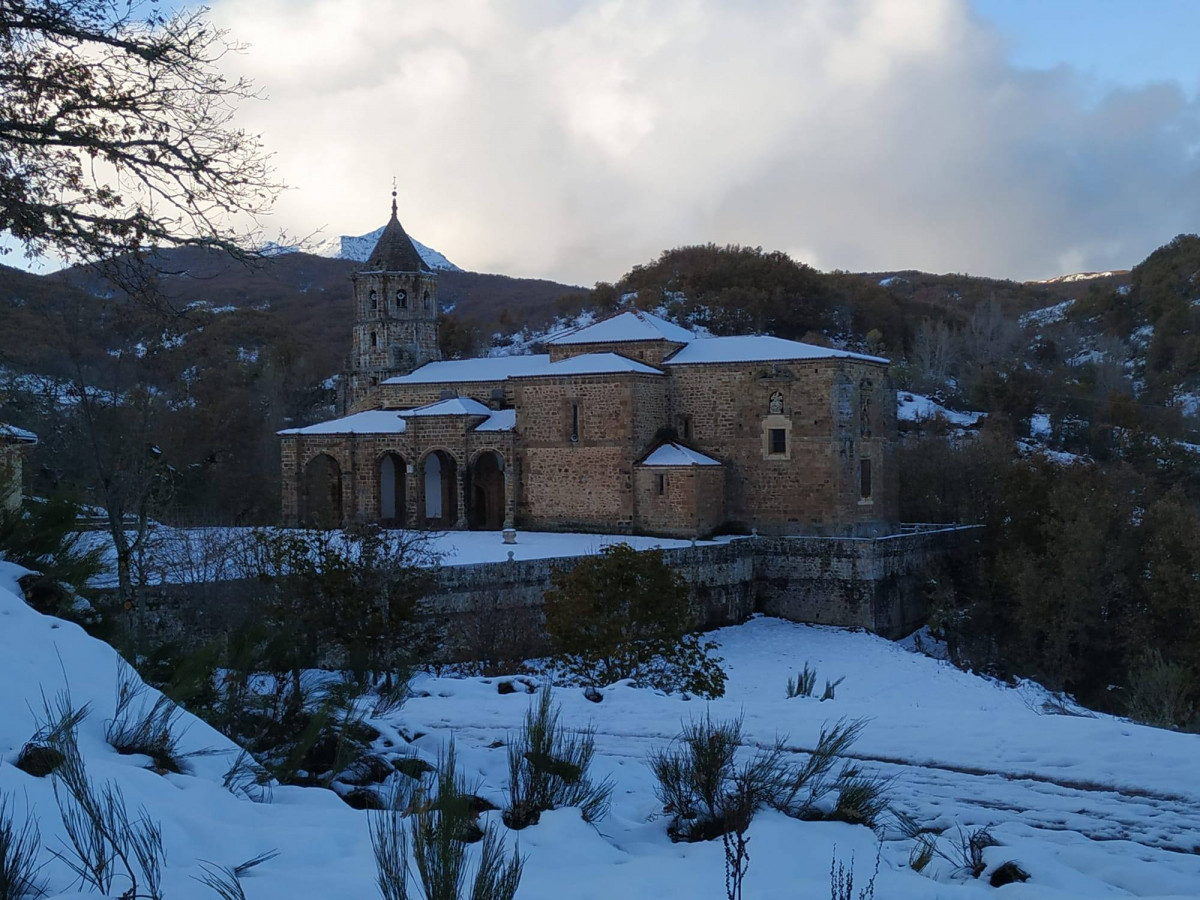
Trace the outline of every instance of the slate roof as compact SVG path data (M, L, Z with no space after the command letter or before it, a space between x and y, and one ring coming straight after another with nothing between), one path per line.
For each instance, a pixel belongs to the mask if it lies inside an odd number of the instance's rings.
M548 354L541 354L431 362L406 375L386 379L383 384L438 384L445 383L502 381L512 376L543 368L551 362Z
M576 328L548 339L546 344L559 345L666 340L677 343L688 343L694 340L694 335L686 329L646 312L638 310L629 310L596 323Z
M547 377L581 375L621 373L629 373L663 375L663 371L612 352L580 354L522 372L511 374L511 378Z
M0 422L0 441L38 444L38 438L33 432Z
M393 434L406 432L407 424L397 410L370 410L304 427L281 430L277 433L281 435L363 434Z
M721 466L720 462L699 452L679 444L671 442L662 444L648 455L640 464L644 466Z
M433 272L420 255L398 220L395 192L393 192L391 217L366 263L364 271L408 272Z
M801 360L827 358L845 358L887 364L887 359L763 335L744 335L738 336L701 338L693 341L665 361L664 365L703 364Z
M471 398L459 397L453 397L438 402L409 410L400 411L400 415L406 417L446 416L490 416L493 411L485 405Z

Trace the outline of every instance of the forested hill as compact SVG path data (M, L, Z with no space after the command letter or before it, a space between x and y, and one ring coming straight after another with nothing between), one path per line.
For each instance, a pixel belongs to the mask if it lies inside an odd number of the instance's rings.
M1054 416L1058 443L1076 443L1111 393L1148 400L1152 419L1163 409L1176 416L1195 389L1197 370L1192 284L1198 238L1178 238L1130 272L1035 283L914 272L822 273L781 253L742 247L696 246L669 250L613 282L585 289L544 281L462 272L442 272L443 352L450 357L486 353L513 332L524 331L522 346L536 348L539 335L587 309L599 315L630 303L718 333L753 331L867 350L889 356L900 388L941 394L950 405L1005 413L1026 434L1035 412ZM152 316L83 268L42 277L0 266L0 417L43 435L35 466L39 491L64 486L94 500L95 488L82 483L87 461L78 457L79 434L70 414L71 392L81 384L96 395L127 402L147 389L157 410L146 440L169 456L176 473L170 501L180 518L207 521L271 521L277 513L277 429L331 415L335 384L350 343L350 277L358 263L291 252L249 268L205 252L180 249L157 259L158 289L169 302L168 316Z

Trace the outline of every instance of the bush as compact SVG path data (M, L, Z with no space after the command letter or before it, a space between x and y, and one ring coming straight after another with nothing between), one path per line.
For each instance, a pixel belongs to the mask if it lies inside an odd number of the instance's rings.
M34 777L44 777L53 773L64 762L64 755L58 746L70 735L74 734L79 724L89 714L89 705L76 709L67 690L56 695L54 702L43 697L43 716L39 721L37 730L29 742L24 745L19 753L16 766Z
M1137 668L1130 675L1126 709L1130 718L1149 725L1166 728L1188 728L1197 726L1198 713L1196 699L1198 692L1196 682L1191 672L1182 664L1165 661L1160 650L1154 649L1144 653Z
M26 900L44 895L45 891L38 877L41 866L37 863L42 840L36 819L27 814L24 824L18 827L9 808L7 796L0 794L0 900Z
M27 500L18 511L0 510L0 556L39 574L22 578L22 586L39 612L72 617L76 604L75 594L85 591L91 581L106 570L101 546L86 550L81 547L83 535L79 530L77 505L62 498L46 500Z
M545 593L546 630L555 664L562 673L577 682L598 687L629 678L634 684L668 691L683 691L707 698L718 698L724 694L725 676L718 658L711 656L717 645L689 633L690 613L686 581L665 562L661 550L636 551L626 544L605 546L598 555L583 560L570 570L554 570L551 589Z
M789 781L782 740L778 740L772 748L758 751L739 766L735 757L742 743L741 719L715 723L707 713L704 719L695 719L685 723L672 748L651 751L648 763L656 779L656 795L672 818L667 832L675 841L711 840L732 832L745 832L756 810L783 794Z
M594 784L588 774L594 753L594 737L590 728L572 736L559 724L559 707L552 705L552 689L547 683L526 713L523 730L508 747L510 803L502 818L510 828L520 829L536 823L542 812L565 807L579 807L585 820L593 823L607 814L613 785L607 780Z
M786 690L786 695L788 699L799 697L811 697L814 693L817 674L815 670L811 669L806 661L802 672L794 679L789 677Z
M142 808L135 817L130 814L120 787L110 782L97 789L90 781L75 740L73 729L55 745L65 759L55 773L54 791L69 844L67 853L54 852L79 878L82 884L108 895L116 878L129 881L129 888L121 896L162 900L161 871L165 856L160 828Z
M469 896L471 900L512 900L521 879L523 861L516 852L506 860L503 841L492 829L479 829L471 791L457 771L453 742L440 764L433 796L424 784L410 790L400 785L387 810L370 819L370 835L377 866L377 884L384 900L410 900L409 881L414 869L423 900L456 900ZM468 843L479 842L479 856L473 878L468 878Z
M857 771L848 764L837 777L830 776L839 758L846 754L861 734L866 722L860 719L849 722L840 720L831 726L823 725L816 746L802 765L794 765L789 768L782 788L770 801L773 807L792 817L803 819L820 818L822 814L817 805L831 790L845 782L847 773Z
M160 695L151 705L146 703L149 690L135 670L121 662L117 677L117 696L114 717L106 723L105 738L121 754L141 754L151 758L155 769L160 772L182 773L184 756L178 746L177 720L181 712L180 708L165 695Z

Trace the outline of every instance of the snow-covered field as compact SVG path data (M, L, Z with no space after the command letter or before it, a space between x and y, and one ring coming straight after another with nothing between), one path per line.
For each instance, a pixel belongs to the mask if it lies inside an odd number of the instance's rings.
M890 778L893 806L932 828L991 825L1000 845L985 851L990 868L1012 859L1031 875L1029 883L997 889L1004 896L1025 898L1200 897L1200 738L1137 726L1114 718L1044 714L1045 692L1031 684L1011 689L872 635L759 618L715 633L729 674L727 697L710 703L615 685L594 705L577 688L557 691L566 725L596 727L598 774L612 776L616 786L611 814L592 827L571 808L544 814L540 824L505 837L528 857L518 899L576 898L720 898L724 896L721 843L671 844L644 760L649 749L665 744L688 716L742 717L749 741L766 744L782 733L796 753L813 745L822 724L844 717L870 719L854 751L868 770ZM76 704L92 704L78 738L92 778L119 782L131 804L161 822L167 853L163 895L182 900L215 896L196 881L202 859L229 866L275 848L280 855L256 868L243 881L250 899L376 897L366 816L320 789L276 788L271 804L256 804L227 792L220 784L237 751L227 740L190 716L183 749L216 751L191 759L189 775L155 775L142 758L120 756L103 741L103 724L113 711L117 655L73 625L34 613L14 593L19 568L0 562L0 790L14 800L18 818L34 814L40 821L51 896L76 896L68 869L49 852L63 849L64 836L50 782L27 775L12 765L46 697L68 686ZM500 696L496 679L419 677L419 695L386 720L372 722L389 739L424 732L412 748L432 762L453 736L462 766L484 796L503 806L507 774L503 742L515 731L531 698L521 691ZM877 837L865 827L834 823L804 823L765 811L751 825L745 897L767 900L829 897L829 862L854 856L859 887L874 869ZM985 897L998 891L937 859L920 875L907 867L912 842L885 827L875 896L881 900ZM785 699L785 682L807 662L824 678L845 677L833 700ZM497 811L485 814L490 827L506 832Z

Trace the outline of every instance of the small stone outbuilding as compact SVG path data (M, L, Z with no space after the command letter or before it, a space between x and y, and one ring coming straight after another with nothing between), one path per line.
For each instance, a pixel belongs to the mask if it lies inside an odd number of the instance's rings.
M37 443L37 436L31 432L0 422L0 510L11 511L19 508L23 497L23 458L25 453Z

